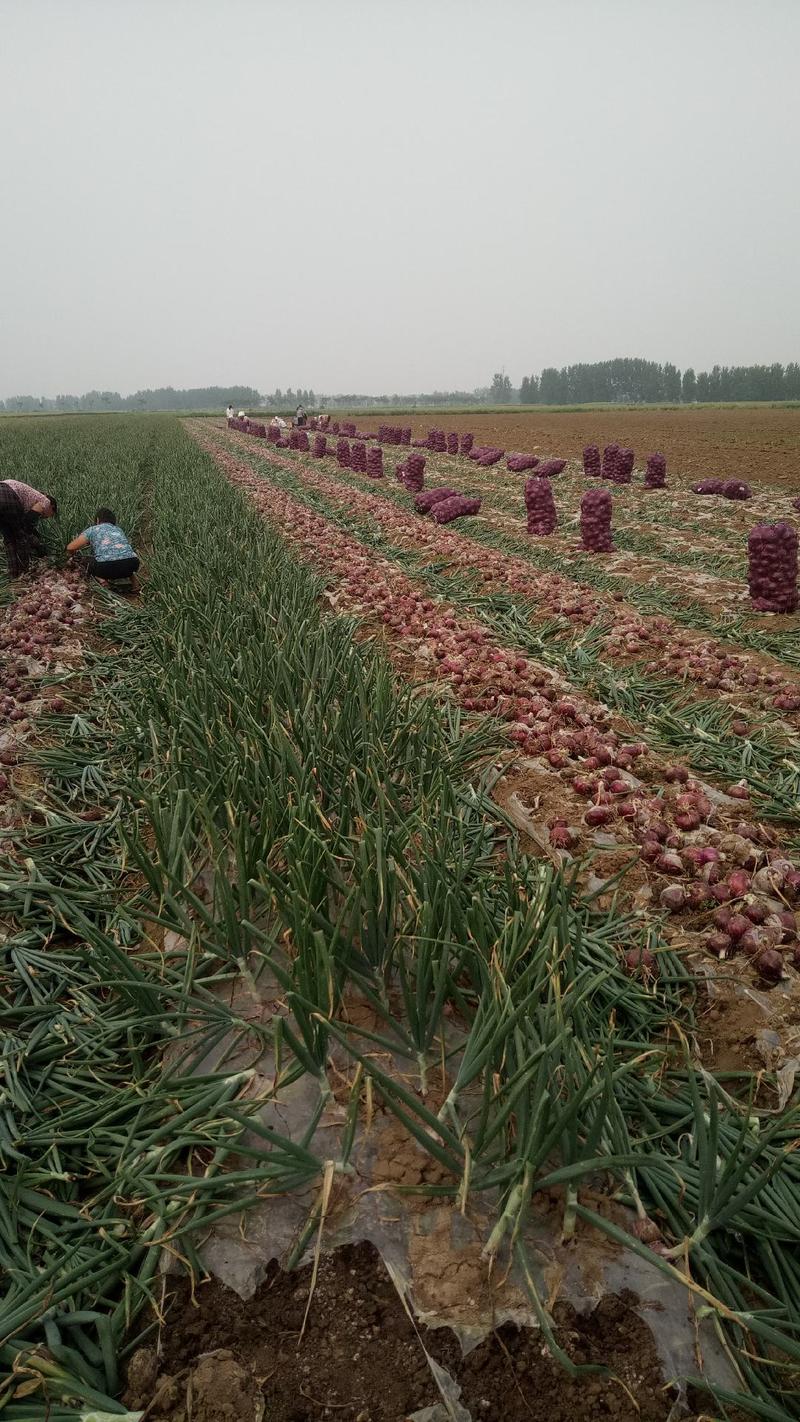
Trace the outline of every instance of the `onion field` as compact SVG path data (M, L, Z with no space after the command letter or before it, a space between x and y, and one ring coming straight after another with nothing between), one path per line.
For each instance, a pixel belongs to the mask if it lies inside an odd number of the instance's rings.
M51 553L26 578L0 583L0 883L4 900L0 989L0 1413L11 1422L100 1418L262 1422L419 1422L583 1418L800 1417L800 618L796 603L798 491L733 468L709 473L748 489L699 492L702 472L662 451L587 441L585 450L505 448L459 433L355 421L273 437L259 422L138 416L0 420L3 472L56 494L61 517L46 529ZM62 551L100 504L110 504L143 559L142 595L132 600L86 582Z

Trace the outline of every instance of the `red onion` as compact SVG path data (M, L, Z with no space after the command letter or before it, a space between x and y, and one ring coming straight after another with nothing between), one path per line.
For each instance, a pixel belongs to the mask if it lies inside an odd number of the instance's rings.
M612 501L610 494L605 489L598 488L590 490L582 496L580 508L580 525L583 548L588 551L601 552L609 552L613 550L613 543L611 531Z
M728 955L732 947L732 940L725 932L718 932L708 936L705 941L706 948L717 957L722 958Z
M672 851L667 850L661 854L656 862L656 866L662 873L669 874L682 874L684 869L683 864L678 854Z
M686 905L686 895L683 888L679 885L670 885L662 890L659 899L662 908L672 913L680 911Z
M613 811L609 808L597 805L589 808L584 815L584 820L587 825L594 826L606 824L613 818Z
M655 453L647 456L644 486L649 489L665 487L666 482L666 460L664 455L660 453Z
M600 477L601 473L601 468L600 455L598 447L593 445L587 445L583 451L583 465L585 474L589 477Z
M455 497L437 502L432 509L432 516L435 522L440 524L448 523L457 518L477 514L481 506L481 498L471 498L461 495L456 495Z
M626 969L631 973L641 972L647 976L656 976L658 972L658 964L655 956L649 949L643 948L641 949L632 949L626 952L624 960Z
M433 489L417 494L414 501L415 510L420 513L428 513L437 502L458 497L457 491L447 487Z
M557 513L551 485L545 480L538 478L531 478L526 481L524 494L527 511L527 533L539 536L547 536L553 532L557 523Z
M729 916L726 926L726 931L732 939L739 941L751 928L751 921L742 914L734 913Z
M750 888L751 880L751 876L743 869L736 869L728 875L727 882L733 898L740 898L744 896Z
M797 609L798 535L794 525L781 521L773 524L758 524L752 529L748 539L748 582L751 599L756 610L790 614Z
M512 472L519 473L534 469L540 462L537 456L520 453L513 453L508 455L507 460L507 468Z
M755 965L760 977L765 981L775 984L783 977L783 960L781 954L774 949L768 947L756 957Z

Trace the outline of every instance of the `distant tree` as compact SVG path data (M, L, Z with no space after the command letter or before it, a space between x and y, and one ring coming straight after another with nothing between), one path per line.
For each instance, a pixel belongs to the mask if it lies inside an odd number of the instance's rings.
M696 399L700 402L708 402L711 398L711 385L709 373L702 371L698 373L696 381Z
M680 402L682 385L680 371L672 364L668 362L664 364L664 398L671 403L675 403Z
M800 400L800 364L796 362L791 362L785 367L784 378L784 398L791 400Z
M695 402L696 397L696 378L694 369L690 367L683 372L681 387L681 396L684 404Z
M496 404L501 404L510 403L512 398L512 388L510 378L503 373L498 372L493 375L492 383L490 389L490 402Z

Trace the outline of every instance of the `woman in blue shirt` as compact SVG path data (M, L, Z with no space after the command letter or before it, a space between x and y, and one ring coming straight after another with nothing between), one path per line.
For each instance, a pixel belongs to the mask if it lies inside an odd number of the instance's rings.
M67 545L67 552L71 553L87 547L91 550L87 571L90 576L94 576L104 583L125 579L130 581L134 590L139 586L135 575L140 566L139 560L125 534L117 524L114 512L106 507L96 510L94 524L88 527Z

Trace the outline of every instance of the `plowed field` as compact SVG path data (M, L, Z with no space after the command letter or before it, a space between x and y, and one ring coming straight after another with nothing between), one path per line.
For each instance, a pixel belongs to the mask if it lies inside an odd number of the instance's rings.
M390 423L411 423L414 439L425 434L432 426L475 433L476 442L561 457L577 458L587 443L602 445L613 441L635 449L639 458L658 449L666 455L670 472L693 477L712 476L742 477L750 482L800 490L800 408L743 406L679 408L610 409L563 413L516 409L507 413L454 414L444 411L420 416L391 418ZM378 412L360 417L359 428L366 428L384 418Z

